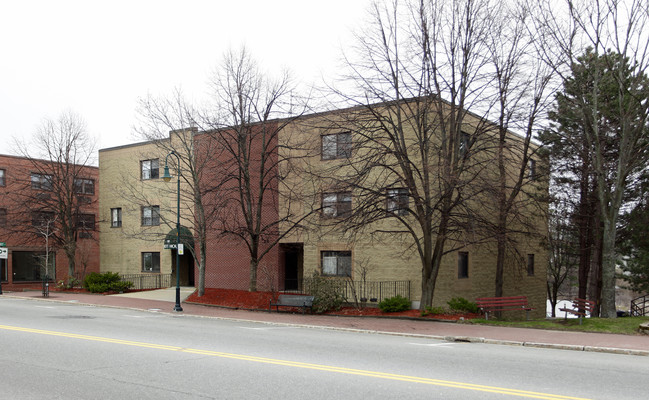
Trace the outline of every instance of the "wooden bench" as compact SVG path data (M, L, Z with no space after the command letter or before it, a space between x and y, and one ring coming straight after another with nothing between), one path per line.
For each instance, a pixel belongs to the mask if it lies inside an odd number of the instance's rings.
M489 297L477 298L476 301L477 306L485 312L485 319L489 319L489 313L501 311L526 310L526 317L529 321L529 311L533 310L533 308L529 307L526 296L512 296L508 297Z
M280 294L276 302L272 302L272 298L269 303L269 312L271 312L274 305L279 312L279 307L287 307L302 308L302 313L304 314L307 308L311 309L314 301L314 296L302 295Z
M591 314L594 310L596 305L594 301L579 298L575 298L572 302L572 308L560 308L559 311L565 312L565 319L567 319L568 313L578 316L580 326L582 323L582 318L587 316Z

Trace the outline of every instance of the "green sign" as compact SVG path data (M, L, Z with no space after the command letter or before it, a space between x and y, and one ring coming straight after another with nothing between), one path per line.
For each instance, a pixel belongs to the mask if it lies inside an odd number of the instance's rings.
M4 242L0 242L0 247L6 247L6 243Z

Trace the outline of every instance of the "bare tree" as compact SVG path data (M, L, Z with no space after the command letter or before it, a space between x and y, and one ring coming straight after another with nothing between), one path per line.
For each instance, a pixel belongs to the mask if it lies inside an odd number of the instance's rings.
M340 225L348 232L372 230L374 238L386 233L390 237L398 236L410 242L420 259L422 267L421 309L431 306L442 257L465 246L485 239L490 234L482 229L494 223L480 209L481 199L485 199L485 172L493 162L495 126L487 119L494 103L494 90L489 90L494 78L490 72L489 33L493 26L494 16L489 2L468 1L393 1L385 5L375 4L372 11L372 25L359 35L354 58L346 58L350 73L344 83L345 89L335 91L342 99L358 106L346 114L332 113L331 125L351 132L353 149L343 165L335 165L335 171L320 171L322 178L331 177L329 184L333 187L348 187L354 197L354 209L339 217ZM350 95L347 86L358 89ZM393 221L389 223L378 223L383 220Z
M597 191L603 227L602 256L602 293L601 316L611 318L617 317L615 301L616 261L615 247L618 219L625 191L633 179L634 171L647 160L647 119L649 104L647 97L646 73L649 66L649 41L646 27L649 20L649 8L644 0L605 0L583 1L566 0L564 8L559 7L553 2L544 2L544 17L539 24L547 40L552 42L550 48L559 53L563 63L548 62L565 81L570 81L577 70L584 74L590 84L581 86L581 94L573 97L574 105L578 110L578 118L584 128L583 133L592 151L592 161L597 183ZM602 94L608 76L614 79L618 102L613 106L605 100ZM605 115L616 118L618 127L613 133L602 119ZM615 135L615 155L612 160L607 153L610 135ZM591 57L583 57L589 48L597 62L592 62Z
M552 71L542 60L539 54L544 43L536 32L529 29L532 10L512 2L498 2L494 7L494 22L488 36L487 44L496 98L492 114L497 126L497 134L495 146L497 173L495 182L488 182L488 190L492 195L496 218L493 228L497 249L495 284L495 297L503 296L504 271L508 252L515 254L520 236L538 234L538 218L534 218L535 201L541 200L541 204L547 204L545 199L529 191L531 184L547 181L541 176L547 174L547 169L540 168L544 163L538 145L533 144L532 139L536 134L551 99ZM520 137L513 136L512 131L518 132ZM539 193L545 193L548 188L542 188ZM522 261L525 257L510 257Z
M207 231L213 229L219 209L213 204L208 208L205 203L205 197L209 194L213 195L219 191L218 186L208 180L208 170L214 167L212 160L221 158L222 149L213 141L200 139L199 130L204 117L186 101L178 89L170 98L158 98L151 96L140 100L139 105L140 125L135 129L144 140L153 142L160 151L167 154L174 152L180 161L182 188L180 195L183 203L192 206L183 208L181 212L185 219L191 221L197 245L188 247L198 270L198 296L203 296L205 289L205 270L207 263ZM128 191L128 196L139 198L145 195L137 188ZM174 156L168 159L171 169L175 171L177 161ZM142 204L150 204L150 199L140 198ZM171 222L175 218L166 218ZM153 240L160 240L158 236Z
M17 210L14 227L20 227L21 233L32 232L37 238L40 234L43 221L55 221L50 226L52 245L63 249L68 259L68 278L75 278L78 239L85 237L91 241L95 223L95 215L90 212L96 183L93 177L96 173L91 165L94 161L95 143L87 133L85 123L79 115L69 111L61 114L57 120L45 119L35 134L31 143L18 143L17 145L22 155L29 160L29 170L22 175L30 176L30 181L22 182L22 189L14 192L16 204L22 204L22 209Z
M552 312L552 317L555 317L557 303L566 283L570 281L574 276L579 259L579 251L578 231L574 226L570 219L565 218L571 214L569 211L559 209L550 211L547 243L550 255L548 270L547 290L548 298L551 304ZM560 202L555 202L555 204L563 204Z
M294 106L294 87L287 71L277 80L272 80L262 73L246 49L242 48L237 52L231 50L225 54L223 62L216 71L212 83L214 94L214 107L210 115L212 128L208 133L220 149L220 157L210 157L220 168L211 181L220 187L220 200L227 204L218 204L219 214L217 229L226 237L244 243L250 255L249 291L257 291L257 267L265 256L307 216L293 215L290 209L279 210L280 188L283 184L280 174L286 174L289 160L293 155L290 147L296 145L285 135L286 127L300 115L302 111L295 112L288 116ZM290 191L283 191L283 196L287 196Z
M50 239L54 234L53 228L56 221L56 215L52 215L43 219L35 227L39 235L43 237L45 244L45 252L43 256L39 257L39 263L41 267L42 277L44 281L49 280L53 271L51 269L53 266L50 253L53 249L50 243Z

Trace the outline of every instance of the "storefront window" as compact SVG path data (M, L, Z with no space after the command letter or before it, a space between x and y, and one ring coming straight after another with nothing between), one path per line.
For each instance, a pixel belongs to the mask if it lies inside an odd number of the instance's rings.
M45 252L12 251L13 282L19 282L38 281L42 280L45 275L49 276L50 280L55 280L55 253L51 252L48 258L46 269Z

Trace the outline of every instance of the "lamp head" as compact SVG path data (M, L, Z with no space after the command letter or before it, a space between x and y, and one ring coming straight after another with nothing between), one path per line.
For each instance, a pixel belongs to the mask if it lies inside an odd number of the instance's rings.
M164 169L163 175L162 178L165 182L169 182L170 181L172 177L170 174L168 165L165 164Z

